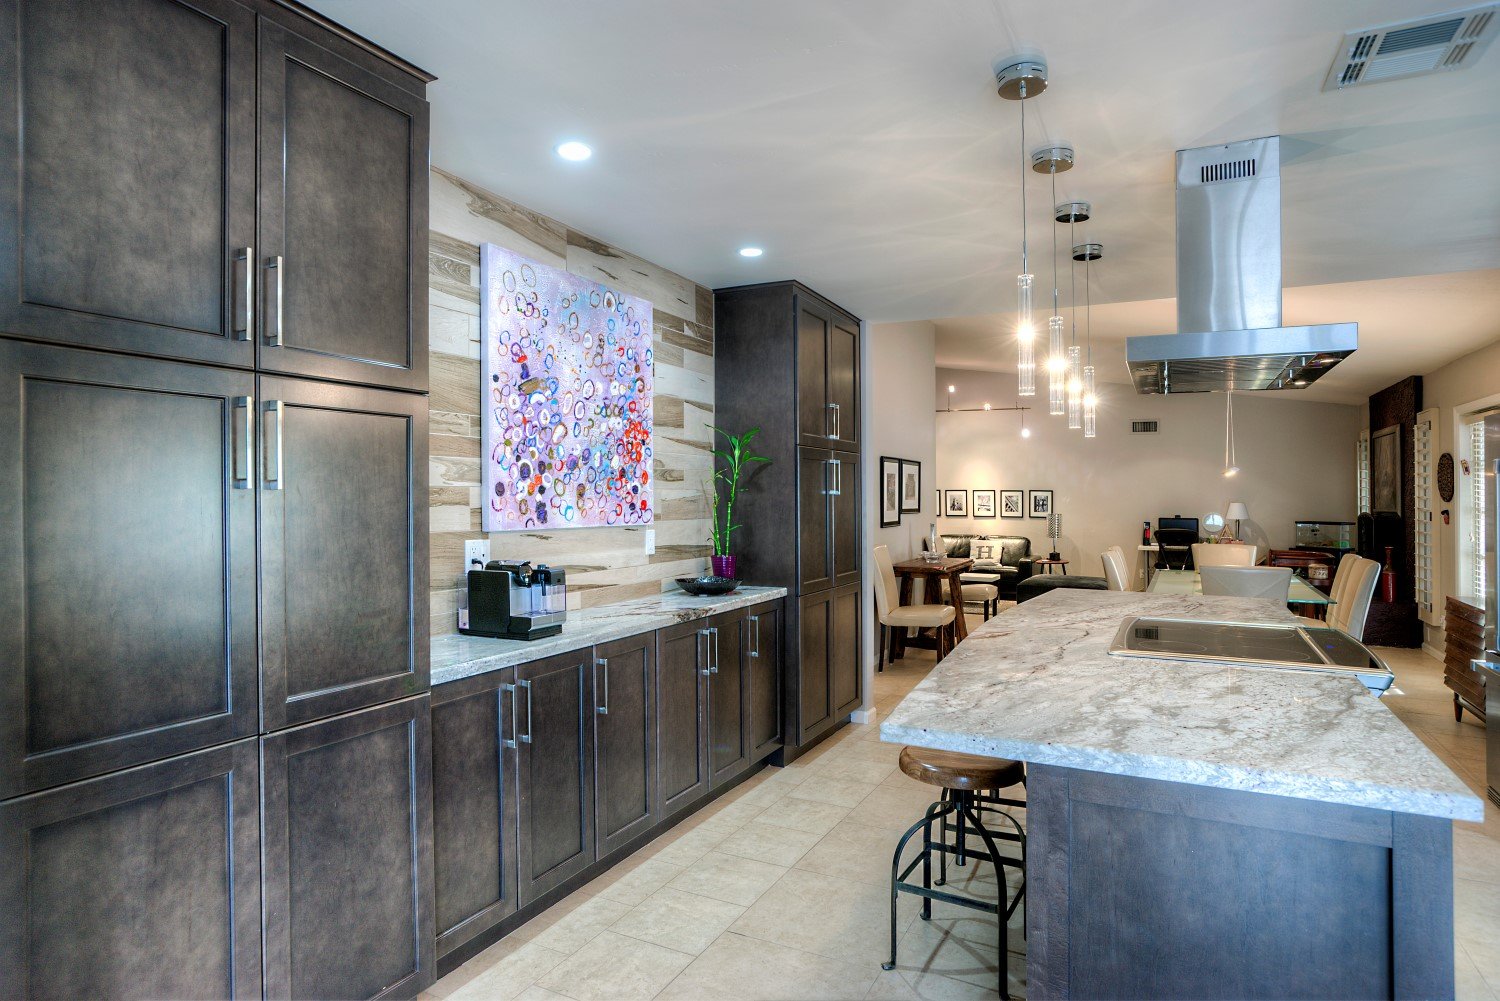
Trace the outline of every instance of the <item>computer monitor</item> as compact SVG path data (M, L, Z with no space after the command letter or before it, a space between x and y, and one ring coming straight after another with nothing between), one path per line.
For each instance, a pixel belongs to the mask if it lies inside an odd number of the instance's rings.
M1182 530L1199 533L1199 519L1195 517L1188 517L1174 516L1172 517L1159 517L1158 522L1158 529L1165 529Z

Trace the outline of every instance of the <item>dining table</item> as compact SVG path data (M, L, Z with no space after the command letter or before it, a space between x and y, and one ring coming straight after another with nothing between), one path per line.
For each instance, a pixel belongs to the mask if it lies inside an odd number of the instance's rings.
M1290 581L1287 603L1291 611L1315 618L1325 618L1329 606L1335 603L1330 596L1294 574ZM1190 595L1202 595L1201 575L1195 570L1182 570L1162 569L1156 571L1146 589L1147 593Z
M974 568L974 560L970 558L944 557L934 560L916 558L894 564L892 568L899 581L899 600L902 605L912 604L915 580L923 580L923 604L942 604L940 581L947 581L948 602L955 608L955 644L962 641L968 634L962 596L961 574ZM906 629L892 629L890 656L893 661L901 658L906 646L937 648L937 638L922 635L906 636Z

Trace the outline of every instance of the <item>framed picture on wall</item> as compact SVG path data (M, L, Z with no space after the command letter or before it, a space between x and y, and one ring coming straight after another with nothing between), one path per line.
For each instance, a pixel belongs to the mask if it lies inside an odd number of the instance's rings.
M921 468L920 462L902 459L900 463L901 484L900 505L900 512L920 512Z
M1000 517L1005 518L1012 518L1019 519L1025 517L1025 490L1001 490L1000 495Z
M1053 490L1030 490L1029 495L1028 513L1030 518L1045 519L1053 512Z
M1371 435L1370 467L1371 483L1371 503L1373 512L1385 512L1400 513L1402 509L1402 482L1400 425L1393 425Z
M901 511L902 463L900 459L889 457L881 457L879 466L880 474L880 527L890 527L899 524Z
M943 513L950 517L968 517L968 491L963 489L950 489L944 491L944 500Z
M978 518L996 518L996 491L992 489L977 489L972 491L973 507L973 517Z

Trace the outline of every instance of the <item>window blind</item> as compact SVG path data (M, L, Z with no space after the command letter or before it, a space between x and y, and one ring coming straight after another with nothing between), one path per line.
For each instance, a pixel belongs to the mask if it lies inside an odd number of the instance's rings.
M1414 515L1415 597L1421 618L1432 624L1441 624L1434 598L1436 578L1435 560L1434 499L1435 467L1434 444L1435 427L1438 414L1437 409L1428 409L1418 414L1413 431L1414 481Z
M1471 516L1467 532L1468 580L1469 595L1477 597L1485 594L1485 433L1484 422L1480 420L1468 425L1467 457L1470 467L1469 483Z

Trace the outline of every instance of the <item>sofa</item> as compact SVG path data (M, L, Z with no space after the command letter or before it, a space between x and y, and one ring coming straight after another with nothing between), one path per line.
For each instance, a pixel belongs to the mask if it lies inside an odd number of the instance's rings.
M961 580L968 583L990 583L997 574L1000 579L994 582L998 589L1000 600L1015 600L1017 583L1033 575L1033 565L1029 538L1013 536L984 536L973 534L943 534L938 538L946 556L954 558L971 558L976 561L972 571L961 575ZM978 555L986 546L993 550L988 558Z

